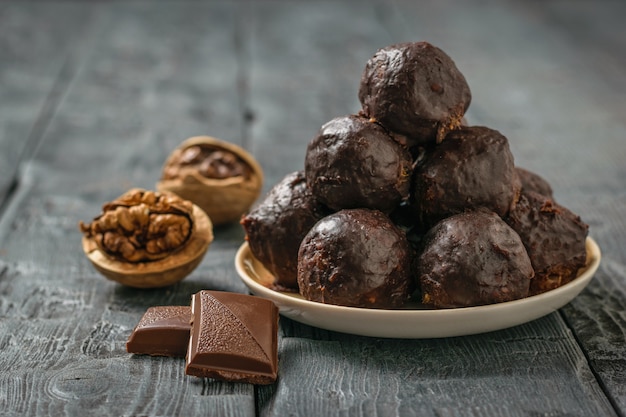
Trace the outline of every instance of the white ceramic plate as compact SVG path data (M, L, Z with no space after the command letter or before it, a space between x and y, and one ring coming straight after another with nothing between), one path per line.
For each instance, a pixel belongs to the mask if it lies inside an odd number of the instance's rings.
M388 310L347 307L319 303L305 300L298 294L280 292L267 288L275 279L252 254L247 243L242 244L236 255L235 266L241 278L253 294L273 301L279 308L281 314L296 321L309 325L329 330L365 336L395 338L433 338L459 336L486 332L507 328L534 320L557 310L572 300L588 285L599 265L601 257L600 249L595 241L588 237L586 243L588 258L587 265L575 280L563 286L545 293L519 300L483 306L451 309L427 309L419 304L400 310Z

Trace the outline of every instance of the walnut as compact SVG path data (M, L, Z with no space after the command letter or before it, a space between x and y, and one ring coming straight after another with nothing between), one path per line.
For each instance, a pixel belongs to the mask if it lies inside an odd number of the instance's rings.
M145 288L167 286L184 278L199 264L213 238L211 221L201 209L190 202L170 193L162 193L138 189L132 189L115 200L103 205L102 214L88 224L80 222L79 227L83 235L83 249L90 260L99 271L108 278L129 286Z
M215 225L238 221L243 213L248 211L260 194L263 180L263 172L257 161L241 147L218 139L206 136L199 136L187 139L169 155L163 167L161 180L157 183L157 190L172 192L183 198L193 202L205 211Z

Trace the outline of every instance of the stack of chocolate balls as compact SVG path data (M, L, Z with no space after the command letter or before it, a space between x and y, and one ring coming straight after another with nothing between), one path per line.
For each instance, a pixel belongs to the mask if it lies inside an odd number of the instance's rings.
M587 226L579 217L554 201L550 185L536 174L515 166L507 138L496 130L481 126L468 126L463 117L471 102L471 92L464 77L446 52L426 42L394 44L379 50L366 64L358 93L362 108L359 114L338 117L324 124L308 145L303 171L291 173L273 187L266 197L241 219L252 254L275 276L274 289L297 292L309 300L352 307L399 308L416 296L424 304L438 308L464 307L509 301L548 291L571 281L585 265Z

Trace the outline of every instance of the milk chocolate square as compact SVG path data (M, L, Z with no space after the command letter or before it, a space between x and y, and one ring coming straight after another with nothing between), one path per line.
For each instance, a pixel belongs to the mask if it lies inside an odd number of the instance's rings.
M256 384L270 384L276 380L278 364L277 345L278 309L273 302L258 297L235 293L203 290L193 295L191 304L192 328L186 360L186 374L202 377L207 377L230 381L245 382Z
M191 308L188 306L156 306L148 309L143 316L131 334L126 344L126 348L129 353L142 354L146 354L156 356L161 356L184 357L188 348L191 326Z

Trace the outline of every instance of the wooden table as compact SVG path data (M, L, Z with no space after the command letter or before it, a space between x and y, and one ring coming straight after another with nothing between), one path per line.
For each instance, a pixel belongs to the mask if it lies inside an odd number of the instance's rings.
M425 1L363 2L339 1L129 2L3 1L0 9L0 415L181 416L211 415L338 416L566 416L626 415L626 57L625 3L619 0L585 1ZM130 289L101 278L81 252L78 220L90 221L104 204L132 187L154 188L166 155L187 137L206 133L244 146L257 158L266 172L265 192L287 173L302 169L306 144L326 120L358 111L357 89L364 62L380 47L408 40L427 40L447 51L465 75L474 94L467 121L497 129L508 137L517 164L539 173L551 182L558 201L583 217L602 250L603 260L591 284L567 306L536 321L492 333L443 339L403 340L362 337L328 331L281 318L279 337L280 373L276 385L253 386L185 376L182 359L134 356L126 353L125 342L147 306L188 304L191 294L201 289L247 292L235 271L233 258L245 235L238 224L215 228L215 240L202 263L185 281L163 290Z

